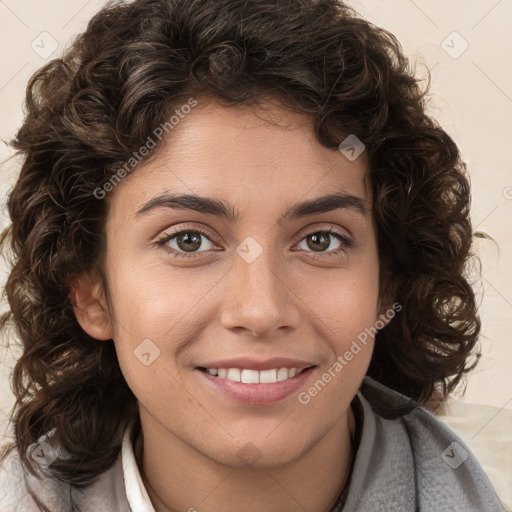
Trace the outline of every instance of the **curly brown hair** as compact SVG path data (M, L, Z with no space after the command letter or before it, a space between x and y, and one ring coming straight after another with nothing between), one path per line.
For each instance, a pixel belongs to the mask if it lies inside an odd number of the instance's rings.
M24 465L32 472L26 449L44 433L55 427L59 442L73 457L51 465L56 477L79 488L88 486L117 459L125 426L138 416L136 399L123 378L112 343L98 343L80 328L69 299L72 277L100 266L108 201L97 200L95 193L185 98L212 95L228 104L257 105L264 96L278 97L283 106L313 117L315 136L325 147L336 148L348 134L354 134L365 143L370 169L381 272L380 292L403 306L390 323L378 332L368 376L424 404L436 389L446 396L476 363L479 353L472 357L481 326L467 270L473 236L469 217L470 189L465 165L452 138L426 113L429 82L423 88L395 36L365 20L339 0L230 0L140 0L111 2L94 17L61 58L53 60L32 75L27 88L25 120L11 144L25 157L19 178L7 201L12 225L3 233L2 245L12 253L13 264L5 289L11 311L1 319L4 330L12 320L23 350L11 375L16 401L12 414L16 444Z

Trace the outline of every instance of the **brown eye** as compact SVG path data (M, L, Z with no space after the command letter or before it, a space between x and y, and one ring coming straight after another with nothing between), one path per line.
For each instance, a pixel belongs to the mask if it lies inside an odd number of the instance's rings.
M197 232L182 232L176 235L176 243L180 250L187 252L193 252L200 248L202 241L202 235Z
M298 245L299 249L309 252L311 251L319 253L325 252L330 254L335 253L351 246L352 244L351 240L343 234L333 231L318 231L307 235L302 239Z
M159 246L163 246L168 252L173 253L176 257L191 255L191 256L197 253L207 252L215 247L209 236L201 231L188 229L166 234L155 243Z
M316 234L311 234L306 237L307 244L309 248L316 252L320 252L324 251L329 248L329 246L331 243L331 235L321 232L320 234L314 233Z

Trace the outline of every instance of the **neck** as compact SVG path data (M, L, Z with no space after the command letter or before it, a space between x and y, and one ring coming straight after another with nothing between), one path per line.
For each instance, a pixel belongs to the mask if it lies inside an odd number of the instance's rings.
M315 512L329 512L335 505L344 488L350 473L354 424L353 412L349 406L348 411L316 445L296 460L285 465L263 468L234 468L219 464L172 436L166 430L165 444L156 436L149 435L145 437L141 434L136 441L135 451L137 463L147 491L156 512L196 511L203 512L214 512L220 510L227 512L259 512L263 510L270 512L295 512L300 509ZM142 432L146 431L141 416Z

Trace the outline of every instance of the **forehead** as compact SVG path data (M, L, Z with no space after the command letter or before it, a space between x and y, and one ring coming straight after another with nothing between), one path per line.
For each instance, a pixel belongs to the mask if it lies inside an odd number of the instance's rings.
M241 206L251 203L265 208L275 203L293 203L322 195L342 192L360 197L371 207L368 165L365 152L352 162L336 149L324 147L315 137L312 116L292 112L273 100L262 102L262 108L243 105L227 106L210 98L200 102L176 123L161 142L155 155L147 163L142 162L128 180L121 183L116 195L123 194L126 204L138 205L163 192L200 195L232 199Z

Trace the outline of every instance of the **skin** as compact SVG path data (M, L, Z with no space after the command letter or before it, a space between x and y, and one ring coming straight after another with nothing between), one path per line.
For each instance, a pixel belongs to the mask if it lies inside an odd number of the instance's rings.
M200 512L227 511L329 511L344 486L349 466L351 403L369 366L374 340L369 338L367 345L307 404L300 403L296 393L272 405L241 405L205 384L196 367L201 363L244 355L261 360L281 356L308 361L316 366L301 391L308 390L365 329L375 323L386 309L379 302L379 265L375 227L371 212L372 197L365 154L351 162L338 150L324 147L315 139L311 118L286 110L269 99L265 115L251 107L224 107L211 98L201 102L175 128L152 159L142 164L110 194L106 233L107 245L102 271L82 275L75 285L73 298L78 319L85 331L100 341L113 339L123 375L138 400L142 427L140 469L156 511L196 509ZM137 216L145 204L163 192L206 196L225 202L241 216L235 221L207 213L162 206ZM340 191L360 198L368 210L364 214L353 208L342 208L279 222L282 213L297 203ZM188 254L176 241L158 246L153 242L175 229L204 230L208 236L190 258L173 258L170 251ZM354 239L354 246L346 247L334 237L328 237L324 247L316 245L309 235L332 229ZM160 350L160 355L147 367L133 353L145 338ZM235 250L250 235L262 248L262 253L250 264ZM239 455L251 442L259 458L251 467Z

